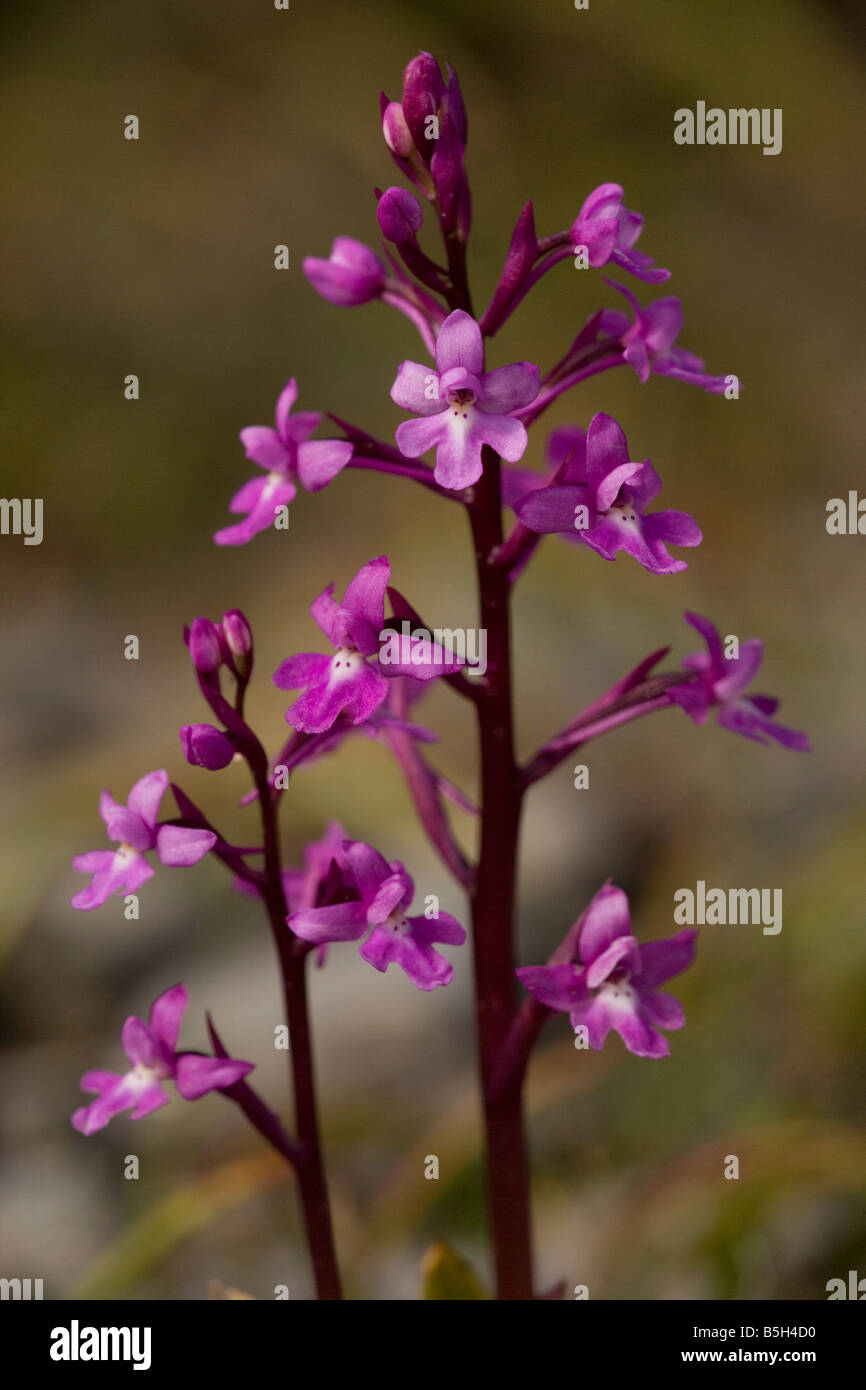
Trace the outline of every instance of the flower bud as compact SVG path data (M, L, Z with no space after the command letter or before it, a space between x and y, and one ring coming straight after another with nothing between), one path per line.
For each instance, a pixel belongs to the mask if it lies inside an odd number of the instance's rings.
M386 240L399 244L412 240L423 222L423 212L420 202L407 190L395 186L386 190L378 201L377 216L380 229Z
M386 106L383 113L382 122L383 137L388 147L392 153L404 159L408 159L414 151L414 143L403 110L402 106L399 102L393 101Z
M240 668L253 653L253 638L249 624L242 611L234 609L223 614L222 623L222 628L225 640L229 650Z
M188 646L190 657L198 672L204 675L213 675L219 668L222 662L222 653L219 635L215 626L208 618L196 618L191 625L189 633Z
M434 150L437 135L429 122L432 116L438 117L447 92L437 62L431 53L423 52L410 62L405 71L402 107L406 122L415 146L425 163L429 164Z
M208 723L182 727L179 732L184 756L191 765L211 770L220 770L226 767L233 759L235 751L233 744L223 732Z

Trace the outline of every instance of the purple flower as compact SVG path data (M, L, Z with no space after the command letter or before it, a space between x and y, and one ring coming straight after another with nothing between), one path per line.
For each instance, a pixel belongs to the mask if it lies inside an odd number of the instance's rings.
M413 882L400 862L387 863L375 848L361 842L346 841L343 847L346 860L353 872L360 896L357 900L329 906L296 911L287 918L289 926L300 938L317 945L341 941L356 941L369 932L360 950L361 956L378 970L385 971L390 963L398 964L417 988L427 991L449 982L453 974L452 964L433 948L433 943L463 944L465 929L449 914L439 911L434 918L406 916L414 894Z
M211 770L222 770L232 762L235 754L234 746L224 732L209 724L204 723L180 728L179 734L184 756L189 764Z
M688 928L665 940L639 944L632 934L627 897L623 891L608 883L595 896L578 924L576 951L579 962L520 968L515 972L529 992L549 1009L568 1012L573 1028L586 1027L590 1047L600 1051L611 1029L619 1033L629 1051L640 1057L661 1058L669 1055L669 1042L657 1029L676 1030L686 1021L680 1002L670 994L658 992L658 986L685 970L693 961L697 934Z
M384 665L377 658L381 640L389 635L384 630L384 597L390 576L390 563L384 555L362 566L349 585L340 604L333 598L334 584L329 585L311 606L311 615L336 649L333 656L307 652L287 658L274 673L273 683L282 690L303 689L305 693L286 711L286 720L298 731L316 735L330 729L342 711L357 725L368 719L387 697L390 678L407 674L424 681L459 670L461 663L432 641L413 637L404 642L406 661L389 659Z
M103 905L112 894L124 891L133 893L155 873L145 857L146 852L155 849L161 864L173 867L189 867L198 862L216 842L216 835L209 831L156 823L160 805L168 784L168 775L163 769L146 775L133 786L126 806L116 802L106 789L100 795L99 812L106 826L109 839L120 842L117 851L92 851L77 856L72 860L75 871L93 874L90 885L75 895L71 901L73 908L85 910Z
M604 326L620 337L624 360L633 367L642 383L647 381L651 373L679 380L717 394L723 394L730 382L727 376L712 376L705 373L703 360L684 348L674 345L684 322L681 301L674 295L657 300L642 308L632 290L609 279L609 284L627 298L634 312L634 322L630 324L627 316L616 311L606 311Z
M246 427L239 433L247 457L267 471L266 477L250 479L232 498L228 509L233 513L246 514L243 521L218 531L213 538L219 545L242 545L272 525L277 508L288 505L296 495L296 479L311 493L326 486L348 462L353 453L350 442L331 439L310 442L309 437L322 421L320 412L301 412L292 417L291 411L299 393L295 378L291 378L278 398L275 415L276 429L265 426Z
M759 694L745 695L745 689L759 669L765 644L756 638L740 643L737 657L726 658L719 632L709 620L695 613L685 612L686 621L700 633L707 645L707 651L694 652L684 658L683 665L687 670L699 673L699 679L680 686L668 686L667 695L681 706L696 724L706 723L711 708L718 708L717 722L722 727L764 744L773 739L787 748L798 751L810 751L810 743L806 734L775 723L772 718L780 702L774 698Z
M623 207L623 188L616 183L606 183L595 189L586 199L570 232L575 246L586 245L590 267L598 268L612 262L646 283L657 283L670 278L670 270L653 267L653 259L644 253L634 250L634 245L641 233L644 220L641 215Z
M447 317L440 330L436 346L436 371L412 361L402 362L390 394L396 405L421 417L401 424L396 431L396 441L403 455L415 458L436 447L435 479L442 486L456 491L472 485L482 474L481 448L486 444L512 464L522 458L527 442L526 428L512 413L532 403L540 389L538 367L523 361L485 373L483 340L478 324L463 310L455 310Z
M362 243L350 237L341 236L334 239L330 256L327 260L307 256L302 263L303 272L315 290L333 304L343 307L359 306L379 297L385 288L385 267L372 250Z
M613 418L600 412L591 419L584 451L576 434L568 454L557 475L568 480L532 490L514 504L515 513L525 526L540 534L558 533L576 536L607 560L613 560L619 550L624 550L654 574L677 573L687 568L686 562L672 558L665 543L694 547L701 543L702 533L689 514L672 510L645 514L646 507L661 492L661 480L650 462L630 462L624 431Z
M164 1088L165 1081L173 1080L178 1092L184 1099L192 1101L211 1091L230 1087L253 1070L253 1064L244 1061L178 1052L176 1047L181 1021L188 1002L187 988L180 983L158 997L151 1008L148 1025L135 1016L128 1017L122 1029L122 1044L132 1068L123 1074L106 1071L90 1071L82 1077L80 1085L83 1090L97 1094L97 1099L75 1111L71 1118L73 1126L83 1134L89 1135L105 1127L112 1117L128 1109L132 1109L132 1119L139 1119L168 1103L171 1098Z

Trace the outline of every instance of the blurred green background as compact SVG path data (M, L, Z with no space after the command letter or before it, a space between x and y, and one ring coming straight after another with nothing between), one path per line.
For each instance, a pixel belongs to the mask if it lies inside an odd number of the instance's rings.
M640 937L670 935L674 889L696 883L783 888L784 929L773 938L750 926L704 929L696 967L679 983L689 1020L663 1065L632 1058L614 1036L601 1055L576 1053L564 1019L549 1025L529 1079L539 1283L589 1284L592 1298L824 1298L826 1280L866 1266L863 892L864 539L825 534L825 503L862 479L864 46L858 11L821 0L572 4L293 3L286 14L264 0L51 0L4 6L1 111L5 133L2 493L45 498L43 546L2 537L2 836L2 1274L45 1278L47 1296L203 1298L213 1278L269 1298L278 1282L311 1296L291 1184L221 1098L170 1106L138 1126L123 1117L89 1140L68 1126L84 1069L120 1066L119 1025L181 977L191 990L183 1044L200 1048L209 1007L234 1054L256 1060L258 1087L283 1107L285 1057L271 1046L281 1014L267 933L255 904L233 893L219 864L157 875L141 892L141 920L125 922L120 898L87 915L71 910L73 853L104 845L98 789L123 797L142 772L165 766L231 835L250 842L241 770L212 775L184 766L176 729L205 717L180 640L183 621L240 605L256 628L258 676L250 708L272 749L283 739L285 700L267 678L284 655L318 644L307 604L330 579L342 585L367 558L388 552L397 584L435 625L473 625L475 599L468 538L459 511L401 481L354 473L292 507L290 530L223 552L211 544L232 493L253 472L236 439L242 425L269 422L279 388L296 373L303 408L328 408L388 438L402 417L387 396L399 360L420 355L411 325L381 306L342 312L314 296L299 267L341 232L375 243L374 187L397 181L378 131L378 90L398 96L404 64L422 47L457 66L468 105L475 214L470 263L478 303L489 297L517 212L532 195L540 235L568 226L591 188L615 179L647 220L641 247L670 269L686 311L682 343L745 384L739 402L624 371L596 378L546 416L525 460L540 466L547 426L610 410L624 423L634 457L652 457L666 482L662 504L693 511L707 537L684 574L668 580L549 541L523 579L515 608L520 746L525 755L655 646L694 647L682 610L709 613L724 631L767 640L758 688L783 696L782 721L811 731L813 755L760 747L670 710L619 732L589 750L590 790L575 792L567 763L529 798L522 859L521 961L541 962L606 876L628 889ZM444 1236L488 1274L482 1219L467 946L449 989L419 996L400 973L378 976L346 947L312 981L320 1086L340 1249L353 1297L415 1299L426 1245ZM331 816L408 864L419 888L462 916L465 904L422 843L386 749L362 738L294 781L282 824L289 863ZM566 264L548 279L496 340L488 366L526 357L549 367L593 309L619 296ZM784 109L784 149L676 147L672 112L697 102ZM423 718L443 732L439 766L474 790L474 730L461 704L445 689L424 702ZM273 270L275 244L290 246L291 271ZM127 633L141 637L140 662L122 658ZM141 400L123 400L126 374L140 375ZM740 1156L740 1181L723 1180L725 1155ZM140 116L140 141L122 138L126 114ZM137 1183L121 1176L128 1153L142 1161ZM422 1178L429 1153L440 1156L439 1183Z

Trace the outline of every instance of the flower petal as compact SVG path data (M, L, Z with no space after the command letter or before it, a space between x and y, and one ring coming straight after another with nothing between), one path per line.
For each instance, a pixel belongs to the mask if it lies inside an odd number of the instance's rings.
M181 1022L188 1003L188 992L183 984L179 984L165 992L156 999L151 1008L149 1016L149 1027L151 1032L171 1055L175 1052Z
M681 973L691 965L694 959L698 933L692 929L685 929L669 938L640 944L641 969L637 982L642 992L652 989Z
M401 364L390 392L391 399L403 409L420 416L430 416L441 412L446 406L445 398L440 398L438 374L434 368L406 359Z
M586 965L590 965L618 938L632 935L630 916L627 896L622 890L608 883L601 888L585 910L579 934L578 946L580 959Z
M281 392L277 400L275 411L276 432L281 439L286 439L290 415L298 396L298 386L295 378L291 377Z
M506 415L527 406L536 399L539 389L539 368L531 363L522 361L495 369L483 376L481 381L482 395L479 403L482 410L491 414Z
M284 690L302 689L326 680L330 664L330 657L320 653L298 653L286 659L273 674L272 683L278 688Z
M189 827L163 825L158 828L156 849L158 857L163 865L171 867L189 867L199 862L210 850L217 841L217 837L212 831Z
M564 963L551 966L517 968L515 975L532 995L548 1008L567 1012L590 999L585 983L585 972L573 964Z
M177 1058L175 1077L175 1085L180 1095L186 1100L193 1101L212 1091L228 1088L255 1069L252 1063L236 1059L208 1057L186 1052Z
M348 441L328 440L301 443L298 448L297 471L301 482L308 492L315 492L325 487L346 465L352 457L353 447Z
M286 919L291 930L299 937L315 945L327 943L359 939L366 931L369 925L363 903L355 901L316 908L304 909L291 914Z
M263 468L270 470L286 470L290 463L291 457L284 444L274 429L266 426L250 426L241 430L239 437L244 448L246 456Z
M161 802L168 785L168 774L164 769L146 775L136 782L129 794L128 803L129 809L139 816L148 828L152 830L155 826Z
M449 314L439 330L436 347L436 361L440 375L455 367L463 367L474 376L481 377L483 373L484 361L483 339L478 324L467 312L458 309Z

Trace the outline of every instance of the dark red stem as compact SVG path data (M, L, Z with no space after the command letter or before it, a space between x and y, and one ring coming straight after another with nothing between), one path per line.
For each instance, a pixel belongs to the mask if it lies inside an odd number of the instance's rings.
M262 749L262 756L251 765L257 789L264 837L265 881L262 890L280 967L288 1023L297 1137L302 1149L295 1166L318 1300L338 1300L342 1297L319 1130L306 982L306 958L309 952L305 944L293 936L286 923L287 909L283 887L275 800L269 785L267 760Z
M520 1083L504 1087L498 1084L498 1060L515 1016L514 912L521 789L514 754L513 733L508 571L494 561L502 540L500 482L500 461L491 449L484 448L484 471L469 507L478 578L481 626L487 630L488 680L484 696L477 703L481 758L482 805L481 846L472 903L477 1028L483 1093L489 1207L498 1297L507 1301L533 1298L529 1169Z

